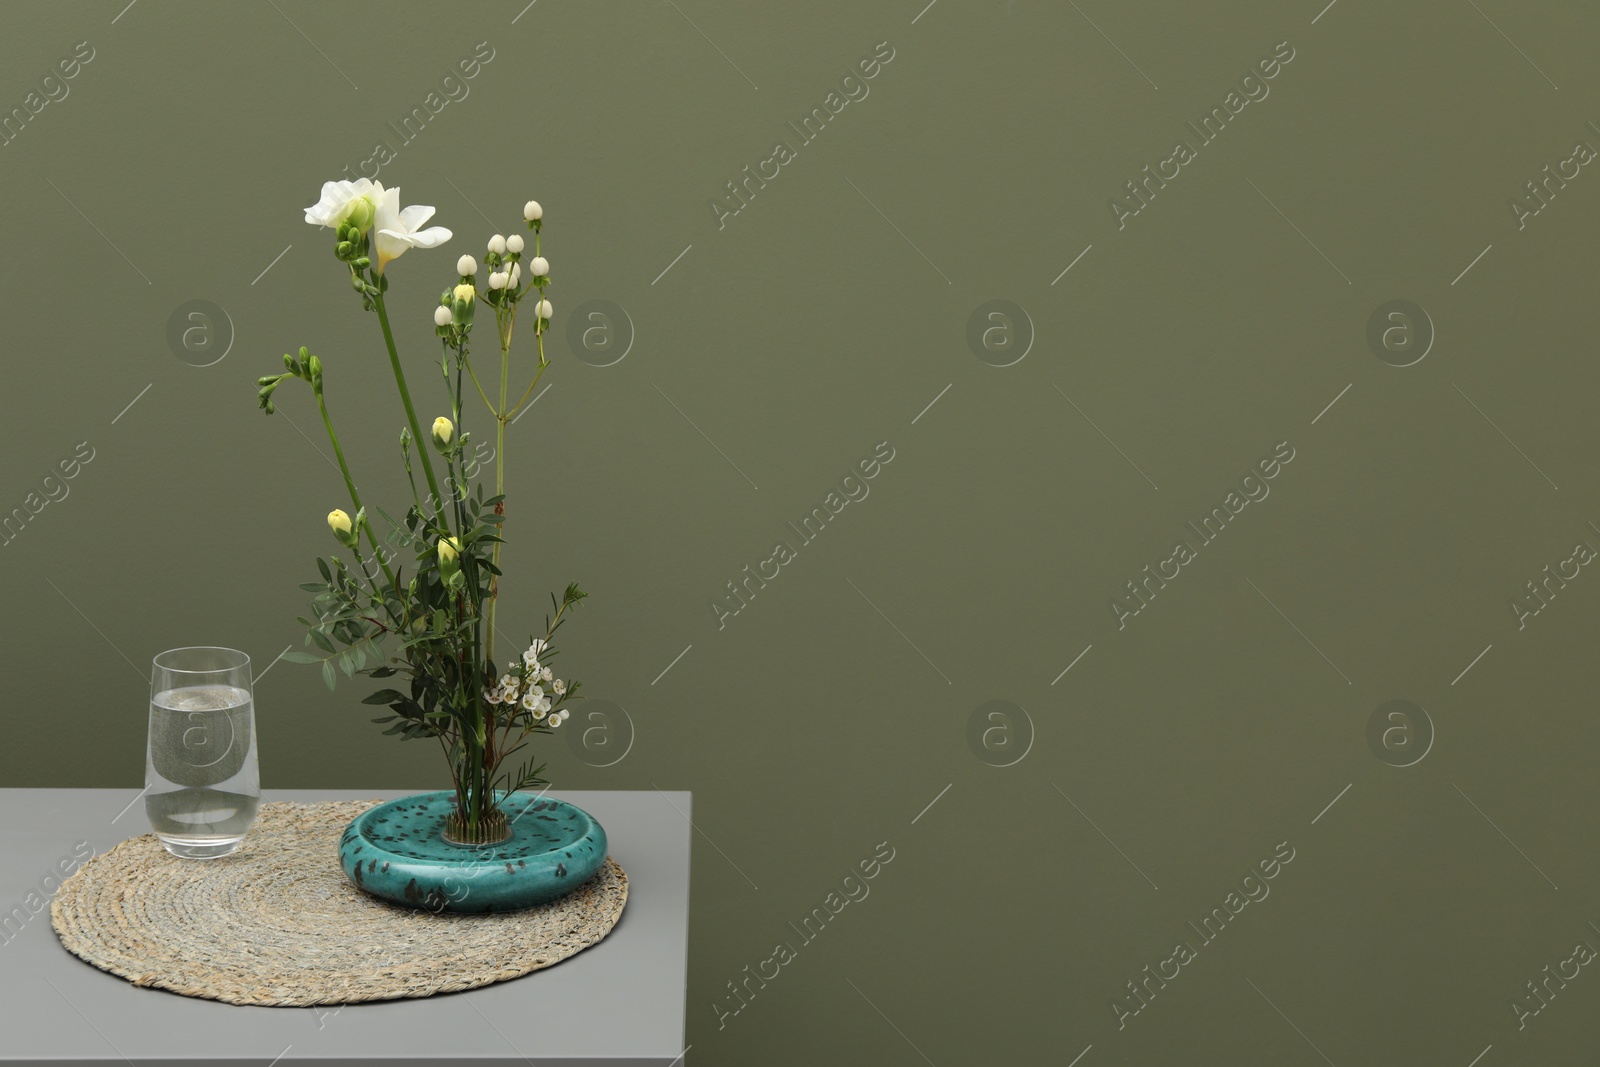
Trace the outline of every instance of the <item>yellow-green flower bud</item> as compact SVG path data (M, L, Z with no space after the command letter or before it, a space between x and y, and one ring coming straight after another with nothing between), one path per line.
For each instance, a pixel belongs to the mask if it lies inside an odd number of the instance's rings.
M352 227L359 233L364 233L372 226L375 216L375 208L371 200L366 197L359 197L349 202L345 219L346 225Z
M471 306L476 295L474 286L469 283L463 283L454 287L452 294L454 301L460 306Z
M459 566L460 541L454 537L446 537L439 540L437 547L437 554L440 574L447 586L454 589L459 587L465 582Z
M454 435L454 425L448 417L440 416L434 422L432 428L433 441L442 452L448 447Z
M352 519L343 509L335 509L327 515L328 525L340 543L353 549L357 539Z

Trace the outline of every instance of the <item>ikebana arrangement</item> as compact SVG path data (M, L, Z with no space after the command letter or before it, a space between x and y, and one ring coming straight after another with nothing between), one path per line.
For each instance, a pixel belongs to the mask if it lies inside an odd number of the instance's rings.
M400 205L400 190L365 179L324 183L319 201L305 210L305 222L334 231L333 250L364 310L375 313L406 420L397 442L412 496L401 520L374 506L388 529L380 536L349 467L331 416L326 383L342 372L354 385L365 369L321 358L304 347L283 356L284 372L257 379L259 407L273 414L279 387L292 380L308 385L341 472L352 509L335 508L326 520L349 557L317 558L321 580L301 585L312 596L313 617L298 620L306 627L305 650L284 658L319 665L330 690L338 676L405 677L410 684L374 691L362 703L387 706L385 734L439 740L451 770L454 794L426 794L405 810L441 807L445 843L480 847L509 839L527 800L512 801L519 791L546 784L532 756L510 763L536 737L562 725L581 684L554 674L554 634L586 595L575 583L555 597L544 630L519 650L497 649L496 614L507 508L505 494L506 428L522 411L548 366L543 339L552 319L550 266L539 250L544 210L530 199L521 213L529 235L492 236L484 256L485 283L473 255L462 255L430 314L442 349L436 366L445 389L446 410L422 433L386 306L393 263L412 248L437 248L453 236L444 226L428 226L434 207ZM495 432L493 493L478 478L484 465L465 422L478 400L485 405ZM479 318L492 325L499 350L498 380L473 361L472 341ZM512 336L525 300L530 300L536 360L513 367ZM513 400L512 373L529 370L530 381ZM353 880L374 889L357 858ZM605 857L604 833L599 831L597 866Z

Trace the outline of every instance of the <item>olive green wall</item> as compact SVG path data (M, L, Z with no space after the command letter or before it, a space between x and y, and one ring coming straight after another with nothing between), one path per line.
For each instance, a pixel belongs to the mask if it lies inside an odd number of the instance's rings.
M3 147L4 510L44 506L5 541L3 784L140 787L148 659L176 644L229 643L267 666L288 645L341 491L306 396L284 392L275 419L255 411L252 383L294 345L312 346L368 498L399 508L398 412L378 333L302 208L388 143L378 176L458 233L444 251L413 251L390 268L400 344L419 394L436 397L429 309L455 261L540 198L555 281L549 390L511 431L505 632L526 634L554 588L576 578L592 593L568 631L564 663L608 715L547 746L557 787L694 790L696 835L689 1016L690 1064L1589 1064L1600 988L1586 961L1600 943L1595 628L1600 621L1594 359L1600 10L1473 0L1118 5L1105 0L743 4L722 0L353 4L12 4L0 48L0 109L23 108ZM312 668L278 662L257 688L265 788L435 786L444 772L436 748L379 737L350 683L330 696ZM789 528L836 490L857 494L810 544ZM736 615L728 586L747 566L773 576ZM795 927L828 905L843 909L808 943ZM409 143L390 129L415 107L427 118ZM813 141L790 128L817 107L828 119ZM43 81L83 41L72 79Z

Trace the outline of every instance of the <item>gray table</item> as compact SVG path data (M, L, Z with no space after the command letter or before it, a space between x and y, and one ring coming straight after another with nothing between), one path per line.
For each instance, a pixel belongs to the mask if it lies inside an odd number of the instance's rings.
M50 926L48 907L29 916L26 899L62 861L75 866L74 846L84 841L97 853L149 829L132 790L0 789L0 1064L202 1066L214 1064L297 1067L403 1062L409 1067L463 1063L478 1067L664 1067L683 1062L690 847L690 793L566 791L557 795L593 813L607 828L611 853L628 872L630 896L622 919L607 939L556 966L465 993L327 1008L272 1008L229 1005L133 986L66 953ZM418 791L272 790L263 799L303 801L392 797Z

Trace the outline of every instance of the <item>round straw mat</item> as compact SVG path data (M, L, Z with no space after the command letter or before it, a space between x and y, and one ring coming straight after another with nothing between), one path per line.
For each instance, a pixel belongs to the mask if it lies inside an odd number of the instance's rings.
M96 967L144 985L190 996L247 1005L309 1006L416 997L475 988L548 967L604 939L620 918L627 898L627 875L610 857L593 879L564 898L525 910L493 914L439 914L397 906L370 896L347 882L338 862L337 840L351 819L379 801L265 804L239 852L210 861L183 860L166 854L153 834L132 838L89 860L60 887L51 906L52 923L65 948Z

